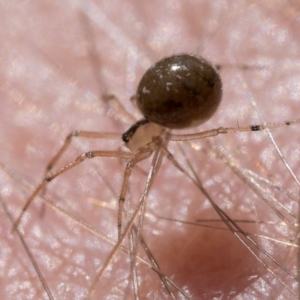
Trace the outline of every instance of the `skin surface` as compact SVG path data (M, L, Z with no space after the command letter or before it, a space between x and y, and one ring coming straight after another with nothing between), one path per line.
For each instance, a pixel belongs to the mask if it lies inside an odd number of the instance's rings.
M115 94L126 109L137 119L142 119L131 99L142 75L154 62L176 53L200 54L213 63L225 65L220 72L224 88L222 103L214 116L199 128L188 132L195 132L223 126L234 126L260 123L258 112L264 122L279 122L299 118L300 74L299 5L297 1L276 2L270 1L218 1L184 1L170 2L152 1L146 5L138 1L77 1L26 2L10 1L0 6L1 34L0 59L1 69L0 183L1 199L15 219L33 189L44 176L44 169L70 132L77 129L105 132L125 132L134 122L115 108L115 102L105 103L100 95L107 93ZM159 219L155 215L192 222L219 218L207 200L192 183L165 159L150 193L143 230L143 235L164 273L170 277L194 299L243 299L247 296L254 299L296 298L266 270L230 232ZM112 249L112 245L96 234L97 230L116 242L118 200L126 162L121 160L94 158L50 183L44 196L72 216L63 214L49 205L43 206L38 196L22 220L20 228L28 247L36 261L54 299L84 299L99 269ZM182 146L203 184L215 202L234 219L254 220L258 223L240 224L248 232L258 232L272 238L294 241L296 234L265 205L262 198L270 192L297 215L298 205L279 190L286 191L296 199L300 188L279 158L266 133L254 132L215 137ZM2 206L0 220L0 299L49 299L17 234L10 234L12 225ZM97 286L95 299L133 299L132 290L126 289L130 265L129 255L119 251L104 277ZM299 125L272 130L281 151L295 173L299 177ZM152 270L141 264L139 265L141 299L166 299L170 298ZM89 141L77 139L57 166L62 166L84 152L97 149L116 150L123 143L118 141ZM296 247L263 241L265 247L289 270L296 274ZM146 177L141 171L133 171L126 209L135 207L145 185ZM250 179L245 183L233 173L247 169L275 183L276 187L258 180L259 197L250 186ZM169 150L186 169L190 170L175 142L170 142ZM296 282L280 270L277 277L283 281L297 294ZM150 162L142 162L141 169L148 171ZM235 66L247 64L255 67L247 70ZM220 226L220 222L205 222L206 226ZM226 152L229 157L220 159L221 153ZM88 224L93 231L86 230L83 224ZM271 221L277 225L258 224ZM268 262L271 269L276 271L276 266Z

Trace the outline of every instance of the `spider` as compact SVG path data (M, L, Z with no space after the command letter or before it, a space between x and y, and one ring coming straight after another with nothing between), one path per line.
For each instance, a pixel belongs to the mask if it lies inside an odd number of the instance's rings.
M235 132L250 132L291 125L300 122L299 119L286 122L233 127L223 127L191 134L172 134L171 129L184 129L198 126L208 120L216 111L221 101L222 95L222 82L218 71L219 67L215 67L208 61L202 57L186 54L179 54L162 59L146 71L138 86L135 98L138 107L144 118L131 126L122 136L125 149L113 151L106 151L100 150L90 151L78 156L75 160L56 171L52 172L53 167L66 150L74 137L113 139L120 139L120 134L85 131L73 131L67 136L63 145L49 163L46 169L46 175L24 205L20 214L13 225L13 231L17 228L24 213L37 195L45 189L46 185L61 174L71 169L86 160L97 157L107 157L120 158L128 160L124 173L124 177L120 193L117 220L118 241L96 278L90 292L92 294L98 281L113 258L116 251L133 225L136 218L140 215L139 228L142 228L143 214L148 193L164 157L168 159L173 165L192 180L208 199L220 217L230 229L242 231L237 225L232 223L229 218L213 201L201 184L181 166L168 149L168 143L174 141L188 141ZM153 156L152 166L148 176L146 187L139 203L126 226L122 231L122 213L132 169L140 162ZM136 242L140 237L140 230L138 230ZM110 98L115 96L105 96Z

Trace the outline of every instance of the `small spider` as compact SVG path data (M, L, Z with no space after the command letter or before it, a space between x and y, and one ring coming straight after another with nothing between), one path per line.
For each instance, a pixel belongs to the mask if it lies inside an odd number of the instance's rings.
M78 156L75 160L54 172L51 172L52 168L69 146L73 137L114 139L121 138L119 134L84 131L73 131L67 136L63 145L47 166L46 175L27 201L13 226L13 230L17 228L24 213L39 192L43 190L48 183L61 174L88 159L96 157L107 157L122 158L128 160L124 173L124 177L119 198L119 205L117 222L118 234L118 242L121 243L129 229L128 225L122 233L122 212L132 168L140 162L150 157L154 154L162 153L161 157L165 156L181 171L188 175L168 150L167 145L169 141L185 141L214 136L231 132L260 131L265 129L285 126L300 122L299 119L287 122L275 123L263 125L254 125L239 127L224 127L191 134L172 134L171 129L182 129L199 126L213 116L221 102L222 94L222 83L216 67L202 57L185 54L179 54L162 59L151 67L143 76L138 86L135 98L138 107L144 118L133 125L122 135L122 139L127 149L114 151L106 151L100 150L90 151ZM155 173L159 168L162 160L158 161ZM131 226L137 214L132 217ZM152 180L147 184L151 186ZM112 252L110 258L114 257ZM98 278L102 275L100 271ZM105 264L109 264L109 260Z

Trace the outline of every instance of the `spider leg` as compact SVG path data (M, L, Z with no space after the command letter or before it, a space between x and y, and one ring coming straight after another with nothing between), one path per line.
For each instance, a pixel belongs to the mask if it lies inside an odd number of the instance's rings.
M174 158L172 154L169 151L163 141L160 137L153 137L153 142L160 148L163 153L167 158L167 159L171 161L172 164L182 172L185 173L185 171L178 163Z
M214 64L215 69L219 71L227 68L232 68L239 69L244 71L253 70L263 70L267 68L267 66L261 65L257 65L239 64L227 64L221 63L223 64Z
M46 167L44 175L44 177L47 177L51 172L54 166L57 162L62 156L65 152L71 143L71 142L74 137L86 138L90 138L101 139L99 138L108 139L121 139L121 137L119 134L111 133L106 133L87 131L83 131L75 130L68 134L63 144L56 154L55 155L50 161ZM45 196L46 192L46 186L44 186L41 192L42 196ZM41 216L45 215L44 214L45 207L43 204L41 212Z
M171 141L186 141L208 137L211 137L216 136L220 134L225 134L235 132L243 132L262 131L268 129L274 128L278 128L295 124L300 123L300 119L294 119L296 120L282 122L265 124L253 125L244 126L230 127L222 127L198 133L190 134L170 134L168 138Z
M150 147L144 147L146 148L141 148L138 152L134 153L135 157L128 162L125 169L124 173L124 177L120 195L119 199L118 218L118 241L120 240L122 231L121 232L122 222L122 215L125 198L127 192L128 184L132 169L137 163L145 159L146 159L152 155L153 151Z
M83 154L77 157L75 160L54 172L49 174L49 175L44 178L33 192L23 207L21 212L19 216L13 225L12 231L14 231L17 227L24 213L37 195L46 185L48 183L61 174L71 169L87 159L90 159L96 157L103 157L124 158L131 159L133 158L133 154L128 152L122 151L91 151Z
M277 262L273 256L258 243L253 240L250 234L246 232L233 221L213 200L205 189L193 168L188 159L187 160L189 166L193 173L195 177L192 176L185 171L174 158L173 156L163 144L161 139L159 137L155 137L153 140L155 144L159 145L162 151L172 164L190 178L192 181L206 197L213 206L215 210L231 232L235 235L238 239L263 266L266 270L274 276L283 285L294 295L295 295L286 283L280 279L272 269L257 255L253 249L257 248L267 257L274 263L278 266L288 275L295 280L297 275L291 272L286 268L278 262Z
M109 115L113 115L114 117L115 118L126 124L132 124L136 123L137 120L136 119L132 114L128 112L121 102L119 100L114 94L105 94L101 97L103 98L104 102L108 103L110 107L112 107L114 112L110 109L108 113ZM133 95L131 98L134 97Z
M82 131L77 130L73 131L66 137L64 142L60 149L50 161L47 166L45 172L45 177L49 174L54 166L61 157L65 151L66 151L71 142L74 137L87 138L92 138L101 139L99 138L108 139L121 139L120 135L119 134L111 133L106 133L87 131Z

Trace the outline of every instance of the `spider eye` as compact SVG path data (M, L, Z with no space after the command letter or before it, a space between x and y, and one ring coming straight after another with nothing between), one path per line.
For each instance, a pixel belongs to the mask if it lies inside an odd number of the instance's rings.
M217 71L208 61L201 57L192 56L187 54L181 54L165 58L158 62L147 71L142 78L137 89L137 104L144 117L150 121L165 127L178 129L188 127L197 126L210 118L215 112L219 105L222 95L222 86L221 79Z

